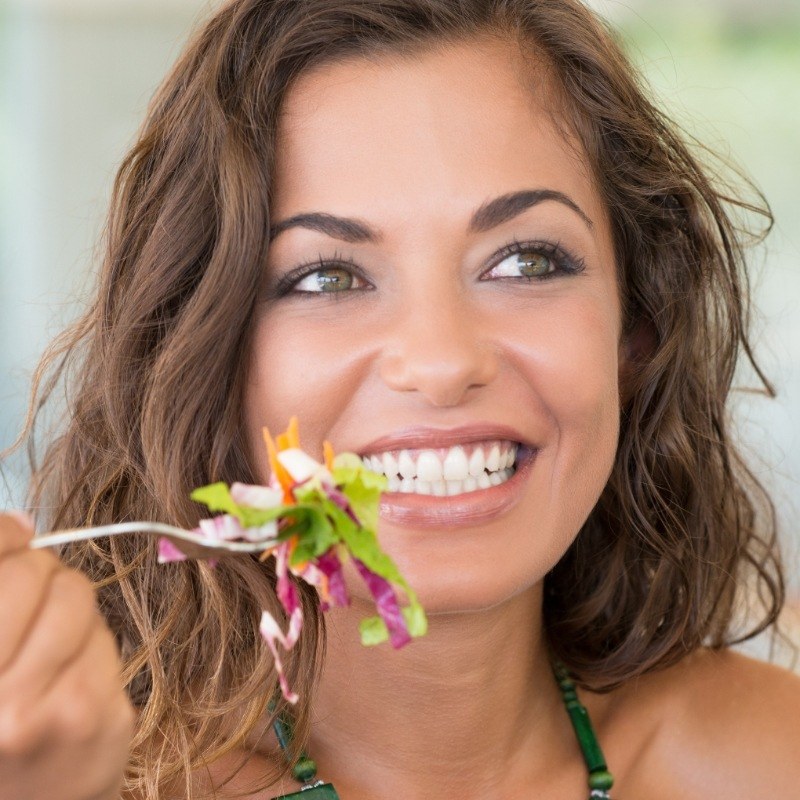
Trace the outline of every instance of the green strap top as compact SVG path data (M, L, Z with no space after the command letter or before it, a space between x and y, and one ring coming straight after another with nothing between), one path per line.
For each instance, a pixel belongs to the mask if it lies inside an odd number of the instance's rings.
M552 669L561 691L563 701L574 730L588 770L589 800L610 800L609 791L613 784L613 778L608 769L586 708L578 699L575 685L564 665L556 661ZM340 800L333 785L316 779L316 765L304 751L293 766L293 776L302 785L298 792L274 798L272 800ZM285 755L289 758L289 746L292 736L291 723L287 717L278 717L272 725L279 744Z

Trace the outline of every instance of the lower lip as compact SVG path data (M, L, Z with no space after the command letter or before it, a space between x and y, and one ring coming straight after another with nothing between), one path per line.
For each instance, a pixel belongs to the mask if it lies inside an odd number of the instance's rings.
M507 480L499 485L451 496L439 496L397 492L386 492L380 498L380 518L394 524L418 527L460 527L484 523L506 512L518 503L522 497L527 478L531 471L538 451L520 445L514 474Z

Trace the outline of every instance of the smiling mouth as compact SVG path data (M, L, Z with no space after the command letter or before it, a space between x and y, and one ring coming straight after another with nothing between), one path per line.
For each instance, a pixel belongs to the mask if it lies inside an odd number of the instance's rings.
M503 484L515 474L518 455L525 447L519 443L508 440L486 440L444 448L428 449L404 449L371 454L362 456L363 463L369 469L384 475L388 478L388 493L427 495L441 497L468 494Z

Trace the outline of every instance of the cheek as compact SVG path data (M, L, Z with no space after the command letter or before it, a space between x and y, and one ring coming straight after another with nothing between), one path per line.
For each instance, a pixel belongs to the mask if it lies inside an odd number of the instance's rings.
M553 309L546 319L530 321L527 331L518 330L513 333L513 340L526 343L515 352L529 389L533 415L542 421L540 461L541 475L546 484L540 488L549 494L553 509L565 515L564 521L573 533L580 527L599 497L611 472L618 443L620 407L618 377L618 324L614 306L594 302L588 297Z
M537 377L540 395L560 436L605 439L605 434L614 433L616 426L619 406L617 346L616 338L608 334L614 331L588 310L580 319L581 323L562 328L544 354Z
M597 302L596 298L588 295L553 304L539 314L507 315L508 325L505 340L512 358L531 389L530 396L539 400L541 407L536 410L546 415L554 426L570 428L600 424L609 411L618 409L618 347L619 325L614 304Z
M278 313L268 313L257 321L253 337L244 403L244 413L247 436L258 477L265 482L268 475L267 461L262 436L262 428L266 426L273 435L285 430L291 417L298 416L300 423L301 446L316 458L322 459L322 442L326 436L328 421L346 401L347 394L342 379L341 362L336 358L338 346L335 336L322 337L309 325L289 325Z
M300 432L303 437L303 447L313 455L310 423L316 416L323 397L329 397L330 390L322 370L326 361L320 358L319 342L306 347L301 331L287 340L286 333L281 331L276 315L265 314L256 324L252 342L244 401L244 414L248 440L259 480L266 481L268 474L267 461L262 436L262 428L267 427L273 435L285 430L291 416L296 415L300 418ZM305 352L304 358L297 358L297 352Z

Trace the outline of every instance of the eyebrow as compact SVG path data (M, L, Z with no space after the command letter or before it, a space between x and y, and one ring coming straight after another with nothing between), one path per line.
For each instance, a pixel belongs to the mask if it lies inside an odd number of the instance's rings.
M519 215L528 209L546 201L554 201L560 203L575 212L591 230L595 225L585 212L567 195L559 191L548 189L535 189L518 191L505 194L484 203L473 213L468 226L468 234L483 233ZM282 232L291 228L300 227L314 230L349 243L378 243L382 238L381 232L360 220L318 212L308 212L292 216L270 228L269 239L270 243Z

